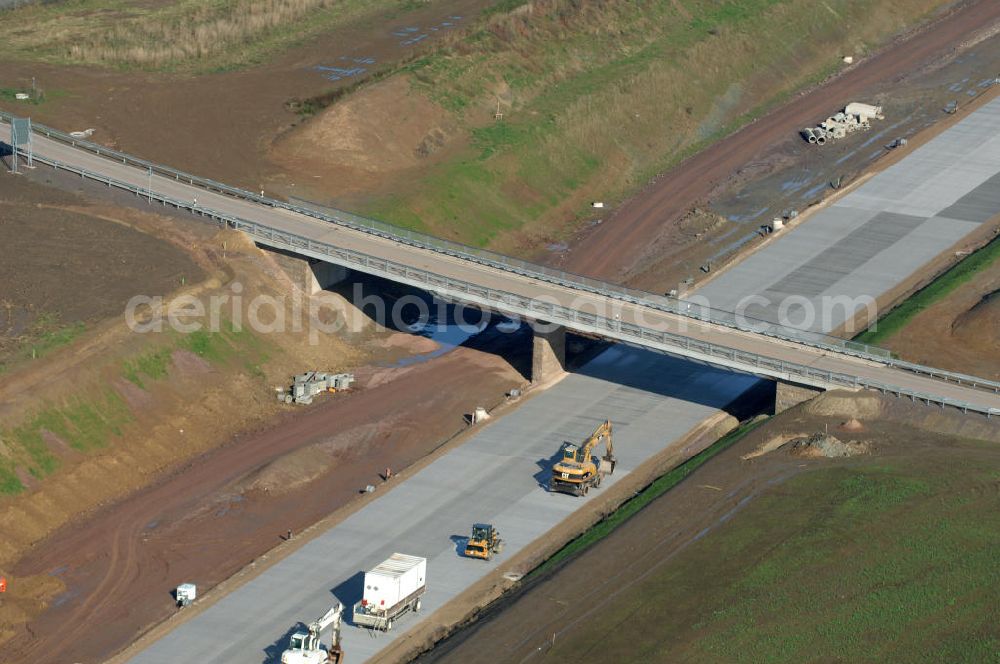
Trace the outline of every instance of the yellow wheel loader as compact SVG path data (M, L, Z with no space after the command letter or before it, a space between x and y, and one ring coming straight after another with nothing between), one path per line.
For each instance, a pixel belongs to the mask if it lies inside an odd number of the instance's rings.
M475 523L472 528L472 533L465 547L464 554L467 557L491 560L494 554L498 554L502 552L504 543L495 527L491 524Z
M604 476L613 473L616 465L616 459L613 453L612 428L610 420L606 420L579 446L567 443L563 447L561 459L554 464L549 486L550 491L567 493L578 496L585 496L591 487L599 487ZM592 455L593 451L603 440L607 451L601 459L597 460Z

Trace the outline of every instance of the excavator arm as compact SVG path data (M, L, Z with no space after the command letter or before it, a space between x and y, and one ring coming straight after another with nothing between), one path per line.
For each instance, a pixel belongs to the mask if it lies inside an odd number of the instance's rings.
M580 462L586 463L590 461L595 447L599 445L602 439L605 441L606 451L605 459L613 459L612 426L610 420L605 420L590 436L582 445Z

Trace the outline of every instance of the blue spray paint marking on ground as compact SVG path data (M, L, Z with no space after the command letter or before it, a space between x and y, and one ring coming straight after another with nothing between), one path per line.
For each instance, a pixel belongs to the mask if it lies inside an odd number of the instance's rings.
M58 577L68 571L68 566L62 565L52 569L49 573L49 575Z
M397 37L406 37L413 33L419 32L419 27L413 26L409 26L397 30L392 32L393 35Z

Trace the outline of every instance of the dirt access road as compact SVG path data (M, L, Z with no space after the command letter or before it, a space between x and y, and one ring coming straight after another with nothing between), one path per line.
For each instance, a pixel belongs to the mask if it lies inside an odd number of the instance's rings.
M795 98L725 139L719 141L660 176L643 191L628 201L609 218L582 237L557 262L574 272L616 282L635 282L654 240L671 231L676 221L767 148L788 138L789 134L813 123L864 90L893 81L933 60L947 55L976 33L1000 21L1000 2L982 1L964 5L923 29L894 44L822 85ZM662 289L673 284L655 284Z
M307 174L289 171L266 159L272 140L302 121L287 105L295 99L308 99L350 86L418 54L476 19L489 0L450 0L446 3L397 3L404 9L340 27L267 59L260 65L200 75L10 61L0 63L0 84L27 89L34 78L49 97L43 104L29 108L33 120L67 131L95 128L92 140L179 169L250 189L308 185ZM25 113L25 105L5 100L0 106L11 113ZM428 38L416 42L398 33L419 28ZM350 72L338 78L321 67L349 68Z
M427 456L443 441L462 428L462 415L478 405L492 406L506 391L525 382L520 372L495 352L504 351L517 364L531 357L527 335L496 335L500 340L479 339L491 352L464 347L419 365L361 371L356 392L322 400L312 407L293 410L265 430L242 436L179 469L152 486L69 527L42 543L9 571L13 579L40 574L56 575L67 587L42 614L28 623L0 652L0 662L57 663L79 661L101 661L132 642L143 630L174 612L171 591L179 582L194 581L204 592L276 546L288 529L298 532L359 497L360 487L380 483L379 475L387 466L398 471ZM338 460L332 470L314 481L301 482L320 455ZM295 490L281 490L290 483Z

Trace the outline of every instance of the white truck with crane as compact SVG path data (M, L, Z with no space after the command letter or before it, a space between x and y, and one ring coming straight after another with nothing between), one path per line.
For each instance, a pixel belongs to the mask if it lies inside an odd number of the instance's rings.
M421 596L426 592L426 558L398 553L394 553L386 560L364 574L364 589L362 599L353 606L353 621L355 625L386 631L391 629L396 619L409 611L418 612L421 606Z
M341 645L341 626L344 608L342 603L338 602L322 616L308 625L308 632L296 632L290 638L289 648L285 650L281 657L281 664L342 664L344 655ZM321 642L321 634L328 627L332 627L332 637L329 649L323 649Z

